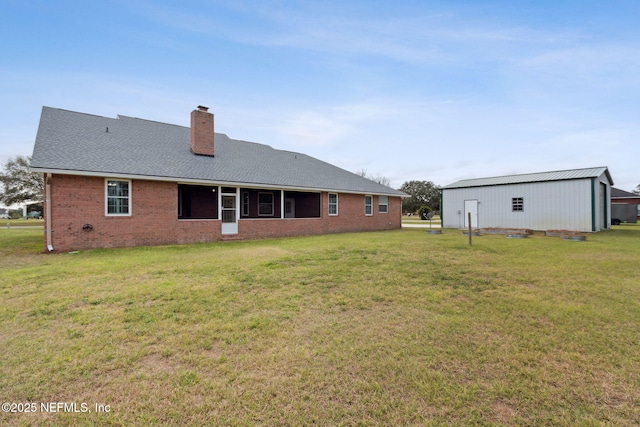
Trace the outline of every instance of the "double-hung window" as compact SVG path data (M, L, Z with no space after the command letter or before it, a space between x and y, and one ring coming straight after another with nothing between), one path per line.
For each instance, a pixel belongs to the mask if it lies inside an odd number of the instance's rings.
M328 213L330 216L334 216L338 215L338 195L334 193L329 193L328 196Z
M373 196L369 195L365 195L365 216L369 216L373 215Z
M379 202L379 213L388 213L388 196L378 196Z
M106 188L105 195L106 203L106 207L105 211L107 216L127 216L131 215L131 181L127 180L121 180L107 179L105 182Z

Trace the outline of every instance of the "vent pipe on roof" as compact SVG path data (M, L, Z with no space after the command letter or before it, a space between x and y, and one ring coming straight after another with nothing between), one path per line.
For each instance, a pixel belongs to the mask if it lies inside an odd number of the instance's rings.
M208 112L208 107L199 105L191 114L191 123L190 144L191 150L193 153L201 155L214 156L214 115Z

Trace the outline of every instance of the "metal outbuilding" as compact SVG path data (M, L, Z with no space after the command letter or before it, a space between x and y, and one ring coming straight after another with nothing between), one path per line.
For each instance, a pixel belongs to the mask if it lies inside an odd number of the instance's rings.
M594 232L609 228L611 224L611 188L613 181L607 167L588 168L462 180L442 187L441 196L442 226L446 228L468 228L468 214L471 213L471 227L476 228L517 228L537 230L567 230L585 232Z

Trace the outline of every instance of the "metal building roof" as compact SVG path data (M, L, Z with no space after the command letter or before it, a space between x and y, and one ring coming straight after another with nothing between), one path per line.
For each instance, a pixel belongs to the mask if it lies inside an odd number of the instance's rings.
M116 119L48 107L43 108L31 163L32 170L41 172L64 173L98 176L111 176L184 182L214 183L220 185L283 188L302 190L323 190L382 195L407 196L401 192L304 154L274 149L267 145L232 139L225 134L215 133L215 157L192 154L190 147L190 128L119 115Z
M449 189L487 186L506 185L513 184L568 180L596 178L605 173L611 185L613 181L607 167L594 167L590 168L566 170L523 174L461 180L445 186L442 189Z

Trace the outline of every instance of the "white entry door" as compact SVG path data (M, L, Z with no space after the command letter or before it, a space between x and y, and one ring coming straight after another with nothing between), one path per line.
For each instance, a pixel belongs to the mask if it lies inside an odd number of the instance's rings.
M469 227L469 213L471 213L471 228L478 228L478 200L464 200L464 227L467 228Z
M237 220L238 216L238 194L229 194L221 193L221 211L222 223L221 234L238 234L238 224Z

